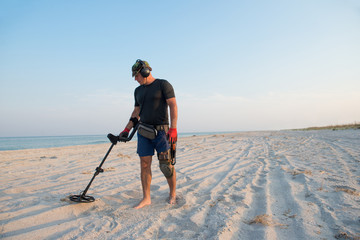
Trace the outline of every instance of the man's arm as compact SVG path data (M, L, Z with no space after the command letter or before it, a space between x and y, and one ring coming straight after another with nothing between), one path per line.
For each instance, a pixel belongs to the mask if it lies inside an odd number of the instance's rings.
M177 107L176 98L174 97L175 98L170 98L166 100L167 104L169 105L170 111L170 128L175 128L176 130L177 126L178 111Z
M133 111L131 115L131 118L137 118L139 121L140 108L139 106L135 106ZM130 130L131 129L134 127L135 127L132 121L129 120L129 121L126 126L126 128Z
M131 128L135 127L133 121L129 120L129 121L126 126L124 130L117 136L114 135L110 133L108 135L109 140L111 141L113 145L116 145L118 141L123 141L120 139L127 138L131 129ZM137 107L135 106L133 111L131 115L131 118L135 118L139 119L140 109L140 107Z

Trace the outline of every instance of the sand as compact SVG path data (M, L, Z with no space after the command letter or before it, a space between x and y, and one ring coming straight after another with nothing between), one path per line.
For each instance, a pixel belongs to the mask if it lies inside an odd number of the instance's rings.
M159 169L157 160L153 161L152 201L152 205L138 210L132 208L141 200L142 194L139 172L139 160L136 154L136 142L120 143L114 147L103 167L105 171L97 176L88 193L96 198L96 202L75 204L68 200L69 195L78 194L85 188L108 149L110 144L0 152L0 239L287 239L360 239L360 130L345 130L341 131L284 131L235 133L231 134L187 137L179 139L177 153L177 205L167 205L168 189L166 181Z

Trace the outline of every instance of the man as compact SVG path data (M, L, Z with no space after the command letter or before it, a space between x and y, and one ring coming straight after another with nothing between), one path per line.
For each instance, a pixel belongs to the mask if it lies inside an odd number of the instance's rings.
M140 158L141 172L141 179L143 194L143 199L134 208L138 209L151 204L150 187L152 178L151 165L155 149L159 160L159 167L166 178L170 189L169 200L170 204L176 204L176 172L172 162L169 143L176 143L177 139L177 105L174 91L172 86L168 81L154 78L151 73L152 69L148 62L138 59L132 67L132 75L140 85L136 88L134 93L135 99L135 105L131 117L124 130L120 133L119 137L127 137L131 128L135 127L139 121L139 126L145 124L156 129L156 138L150 139L146 136L140 135L141 132L139 127L138 134L138 139L137 152ZM170 129L169 127L168 106L170 110Z

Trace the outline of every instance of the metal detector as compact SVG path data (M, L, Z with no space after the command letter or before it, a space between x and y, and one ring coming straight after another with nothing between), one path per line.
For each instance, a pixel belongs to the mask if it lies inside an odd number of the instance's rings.
M86 195L86 194L95 178L98 174L103 172L105 171L101 168L112 149L115 144L116 146L116 143L112 143L112 144L106 154L99 166L97 167L95 172L92 178L87 186L84 191L79 194L81 195L73 195L69 196L69 199L74 202L87 203L94 202L95 200L95 198L91 196ZM134 127L131 133L128 138L120 137L119 137L118 141L121 142L127 142L131 140L135 133L137 129L137 125L136 127Z

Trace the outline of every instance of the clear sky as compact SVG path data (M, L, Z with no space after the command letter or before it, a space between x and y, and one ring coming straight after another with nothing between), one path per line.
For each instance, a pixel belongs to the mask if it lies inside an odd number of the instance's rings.
M174 86L179 109L178 132L272 130L360 122L360 0L247 0L226 0L142 1L46 0L0 0L0 136L29 136L95 134L117 133L123 130L133 109L133 91L138 85L131 76L131 65L139 58L147 60L153 69L153 76L166 79Z

